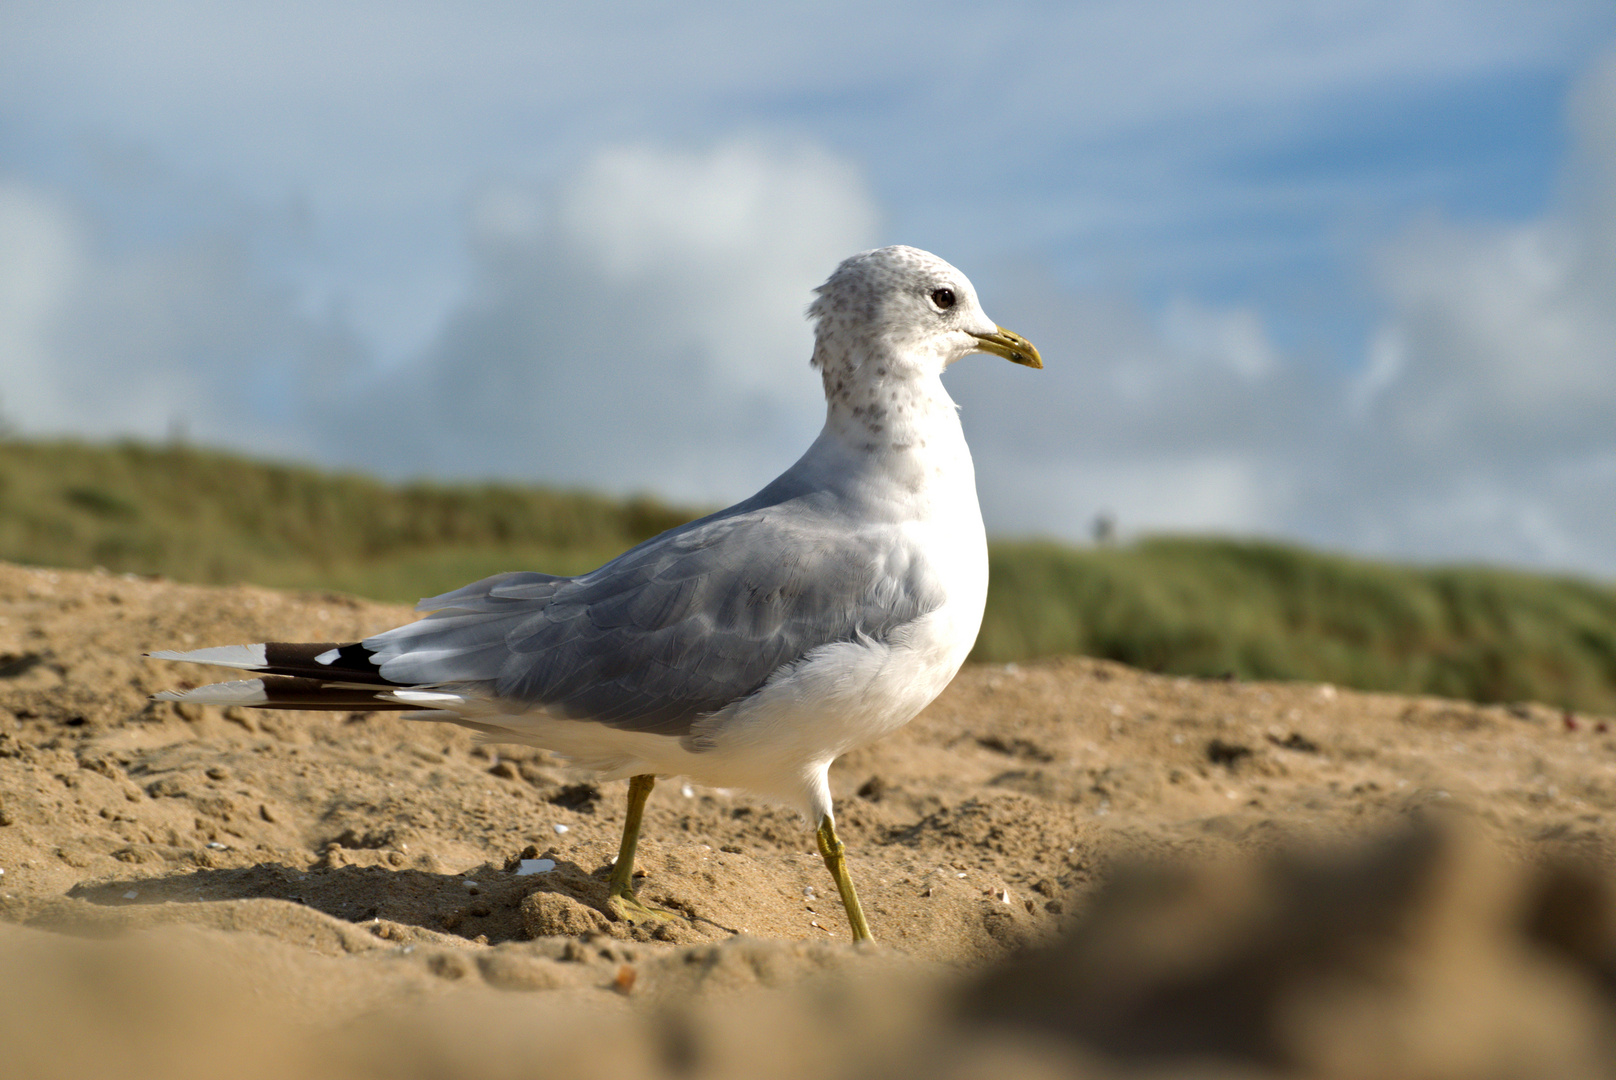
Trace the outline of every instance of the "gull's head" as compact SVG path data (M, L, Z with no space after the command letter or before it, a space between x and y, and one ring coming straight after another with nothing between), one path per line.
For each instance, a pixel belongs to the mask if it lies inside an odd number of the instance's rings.
M906 246L892 246L862 252L845 259L821 287L807 312L816 322L816 343L813 363L825 372L858 372L873 363L884 372L913 377L937 373L972 352L991 353L1032 368L1043 367L1038 351L1025 339L996 325L983 311L972 283L958 269L929 252Z

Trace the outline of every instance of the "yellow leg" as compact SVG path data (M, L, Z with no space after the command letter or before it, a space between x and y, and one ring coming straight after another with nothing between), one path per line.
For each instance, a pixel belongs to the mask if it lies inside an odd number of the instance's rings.
M638 775L631 778L629 783L627 813L618 857L610 876L607 906L619 919L631 923L670 919L674 917L673 913L650 907L635 897L632 885L633 865L645 803L655 784L655 777L651 775Z
M826 866L837 885L850 925L854 942L874 942L846 866L845 847L836 834L831 817L827 814L822 820L817 831L818 847Z

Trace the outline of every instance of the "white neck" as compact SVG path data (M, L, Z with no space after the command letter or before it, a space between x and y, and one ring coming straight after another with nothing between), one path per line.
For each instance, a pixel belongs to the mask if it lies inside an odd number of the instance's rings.
M902 516L917 511L935 514L941 504L964 508L977 517L973 467L955 404L942 385L937 364L892 353L856 357L833 354L821 345L820 356L827 402L826 422L820 436L798 466L809 470L817 483L857 498L893 503Z
M842 391L827 395L826 430L850 445L857 445L867 452L904 452L935 438L960 431L956 405L935 374L902 378L889 375L861 379L858 384L844 387Z

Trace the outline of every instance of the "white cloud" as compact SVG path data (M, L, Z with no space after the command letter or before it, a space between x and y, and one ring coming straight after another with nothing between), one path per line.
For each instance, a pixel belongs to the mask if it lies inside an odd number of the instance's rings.
M356 359L341 330L300 315L289 291L273 283L246 249L248 237L200 234L169 242L116 245L99 238L93 217L59 197L15 182L0 185L0 408L21 433L38 436L75 435L161 439L179 430L196 439L280 456L301 457L309 453L303 415L316 382L338 378Z
M1554 209L1535 220L1499 226L1426 220L1385 245L1373 269L1386 316L1369 336L1362 366L1338 374L1275 346L1259 311L1178 297L1153 319L1134 302L1062 290L1034 272L985 297L990 312L1039 343L1049 363L1033 390L991 365L962 365L952 377L977 454L979 482L990 518L1002 531L1082 536L1098 513L1114 513L1125 533L1187 529L1275 535L1400 558L1490 561L1616 576L1616 58L1611 55L1584 82L1573 107L1574 146Z
M117 244L98 236L95 219L48 194L13 183L0 186L0 349L4 349L3 408L25 433L163 438L179 427L192 439L282 456L344 462L395 475L501 476L715 502L760 486L811 442L823 413L804 311L812 290L841 258L875 242L875 206L856 167L812 145L737 138L699 152L633 144L599 149L556 185L489 184L471 203L466 224L473 277L431 345L404 364L383 364L354 341L340 314L312 316L259 252L283 241L258 218Z
M751 22L727 11L650 11L608 28L591 13L292 7L110 5L91 25L36 6L0 44L0 112L15 180L0 186L0 407L29 430L162 436L178 417L197 439L408 474L500 475L714 501L745 494L801 451L821 417L802 307L837 260L882 238L927 244L976 275L990 313L1036 340L1051 363L1039 374L976 357L948 377L964 408L991 528L1083 536L1096 512L1116 512L1124 529L1209 529L1277 534L1400 556L1489 558L1616 573L1616 62L1606 61L1580 91L1572 117L1575 144L1558 203L1540 219L1485 226L1435 215L1382 248L1371 281L1349 282L1384 305L1360 370L1343 377L1299 354L1243 290L1242 268L1308 266L1263 245L1318 252L1322 242L1285 215L1304 203L1321 235L1372 234L1336 204L1377 184L1424 184L1420 162L1368 178L1330 166L1263 172L1268 155L1358 155L1356 121L1389 109L1562 70L1609 21L1608 5L1326 4L1302 12L1273 1L1227 10L1179 2L1008 10L992 17L898 10L817 19L779 8ZM173 167L139 183L219 188L224 211L187 216L100 188L81 159L39 147L88 135ZM306 210L307 245L277 265L260 241L283 226L246 219L286 199ZM1067 263L1055 270L993 275L1008 249ZM713 131L807 131L804 142L714 137ZM1221 285L1162 271L1195 262ZM905 229L878 237L878 203ZM1132 288L1174 298L1151 309Z
M1535 222L1495 226L1426 221L1390 245L1380 257L1378 281L1390 313L1373 338L1368 364L1356 388L1355 465L1378 480L1358 510L1350 539L1373 536L1378 547L1403 553L1527 562L1616 574L1616 361L1616 53L1606 57L1579 89L1572 116L1575 145L1555 208Z
M53 333L68 305L71 287L78 273L82 246L81 228L70 208L60 199L18 182L0 180L0 356L4 362L0 384L0 405L7 422L35 428L60 426L65 419L60 395L64 387L54 367Z
M1181 354L1222 365L1249 382L1259 380L1277 370L1280 359L1269 339L1260 313L1250 309L1219 310L1185 297L1177 297L1168 307L1162 321L1162 331L1168 345Z
M1276 515L1275 492L1265 477L1266 463L1236 455L1216 456L1030 461L1005 455L1001 446L977 452L978 486L984 512L1000 535L1080 538L1089 534L1098 518L1105 517L1120 527L1124 538L1152 532L1212 532L1243 536L1268 531Z
M1608 0L1563 0L1527 5L1490 0L1199 3L1195 0L999 5L977 9L916 3L783 5L531 5L263 3L107 0L88 18L77 4L8 5L0 55L0 149L49 172L95 141L146 149L186 175L216 178L248 199L267 204L293 193L306 200L320 244L321 265L303 268L306 286L343 305L362 334L392 360L415 351L452 307L463 271L453 217L472 189L494 177L538 177L547 187L600 145L664 139L688 146L744 129L789 130L858 157L906 241L944 248L971 265L1009 249L1057 250L1069 267L1114 259L1181 281L1228 267L1240 227L1308 200L1319 217L1340 206L1339 176L1261 181L1241 164L1339 134L1354 140L1365 110L1379 116L1388 96L1419 99L1482 83L1564 68L1612 26ZM1284 242L1316 249L1316 238L1287 235ZM1426 182L1397 169L1392 186Z
M811 291L841 258L874 242L875 211L860 176L848 163L814 147L736 140L700 152L636 145L601 149L549 193L495 187L473 203L475 282L471 295L417 362L390 373L368 408L366 439L352 439L352 409L326 420L330 450L391 473L494 474L622 491L651 489L671 498L716 502L761 486L808 444L824 415L817 379L808 367L812 336L803 314Z
M1579 419L1616 402L1616 281L1599 272L1587 247L1591 233L1574 217L1497 230L1445 225L1425 226L1400 240L1383 257L1382 286L1395 312L1386 332L1401 340L1405 357L1398 372L1379 394L1381 407L1414 442L1447 442L1457 437L1473 438L1484 428L1496 434L1539 433L1556 439L1587 428Z
M806 357L812 342L802 315L808 293L840 259L872 242L876 215L861 176L851 165L820 150L803 146L779 148L744 140L725 143L706 153L679 152L642 146L612 148L598 153L564 187L557 204L558 248L612 287L641 296L677 293L677 321L698 338L711 374L731 390L762 391L781 398L804 385L801 373L780 360L787 356Z
M1329 384L1275 348L1258 312L1180 299L1155 319L1131 299L1070 293L1034 271L983 298L990 315L1032 339L1045 355L1046 369L1030 374L981 356L956 366L948 376L975 454L985 514L999 533L1083 537L1098 514L1113 514L1124 535L1163 531L1213 531L1242 534L1282 532L1311 464L1332 451L1341 427Z

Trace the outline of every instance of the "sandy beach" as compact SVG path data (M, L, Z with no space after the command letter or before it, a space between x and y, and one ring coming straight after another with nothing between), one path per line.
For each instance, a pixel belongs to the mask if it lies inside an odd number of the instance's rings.
M0 565L0 1071L31 1076L234 1076L1564 1076L1613 1075L1616 1058L1616 721L1525 703L1495 705L1361 693L1331 686L1172 679L1086 658L967 668L937 703L893 737L843 758L831 772L839 825L879 948L856 949L808 828L794 813L668 778L652 794L640 849L640 895L683 916L652 930L610 921L600 904L622 822L625 783L596 784L540 749L481 745L465 730L378 713L276 713L149 704L152 691L217 679L199 667L142 660L144 650L267 640L351 640L412 618L408 610L337 595L210 587Z

